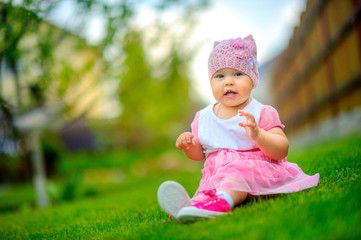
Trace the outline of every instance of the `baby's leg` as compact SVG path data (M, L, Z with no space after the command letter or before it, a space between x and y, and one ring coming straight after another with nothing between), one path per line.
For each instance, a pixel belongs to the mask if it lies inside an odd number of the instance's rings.
M246 200L246 199L248 195L248 193L246 192L237 191L228 189L219 189L219 191L223 191L229 194L231 197L234 203L234 206L236 206L240 204L245 200Z

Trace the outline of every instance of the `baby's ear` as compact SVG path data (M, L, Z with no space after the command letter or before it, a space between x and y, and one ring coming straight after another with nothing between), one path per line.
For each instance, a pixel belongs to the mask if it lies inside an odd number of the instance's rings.
M220 42L216 41L215 40L213 48L215 48L219 43Z

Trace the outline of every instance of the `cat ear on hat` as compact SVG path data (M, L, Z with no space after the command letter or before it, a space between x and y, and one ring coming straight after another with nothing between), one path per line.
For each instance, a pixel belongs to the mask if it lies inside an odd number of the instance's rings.
M251 48L250 50L256 55L257 55L257 52L256 43L252 35L249 35L243 39L249 43Z
M246 40L255 42L253 36L252 35L248 35L248 36L243 39Z
M213 47L214 48L221 42L215 41Z

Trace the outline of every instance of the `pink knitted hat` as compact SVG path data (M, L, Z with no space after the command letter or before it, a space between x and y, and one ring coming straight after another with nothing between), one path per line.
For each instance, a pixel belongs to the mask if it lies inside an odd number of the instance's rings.
M209 57L208 64L208 71L209 79L211 79L215 72L223 68L232 68L240 71L248 75L252 79L254 88L257 86L259 77L258 69L257 54L256 44L251 34L243 39L241 38L224 40L220 42L215 41L214 47Z

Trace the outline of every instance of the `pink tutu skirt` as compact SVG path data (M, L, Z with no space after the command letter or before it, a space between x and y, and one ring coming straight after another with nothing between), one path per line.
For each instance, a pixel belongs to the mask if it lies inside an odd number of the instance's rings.
M195 202L203 201L205 197L202 191L214 189L229 189L239 191L247 192L252 195L269 195L295 192L310 188L318 185L319 181L319 173L312 176L305 174L297 164L287 162L285 158L279 161L272 160L268 157L259 149L247 151L237 151L228 149L224 149L219 151L211 153L206 160L202 171L203 175L198 189L192 199Z

